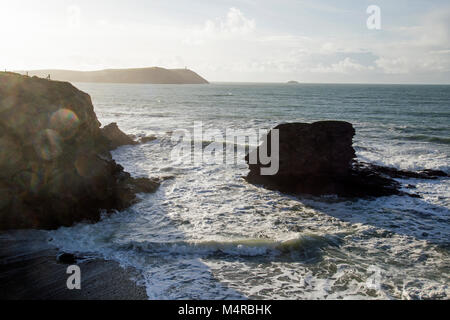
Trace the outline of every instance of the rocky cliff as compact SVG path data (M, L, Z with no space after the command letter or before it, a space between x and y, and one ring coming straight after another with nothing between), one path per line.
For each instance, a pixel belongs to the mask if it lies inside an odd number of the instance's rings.
M53 81L10 73L0 73L0 229L37 228L51 229L61 226L69 226L76 222L84 220L95 221L99 219L102 210L110 211L124 209L136 201L136 193L154 191L158 186L158 182L147 179L134 179L113 160L110 153L111 141L105 138L101 130L89 95L79 90L69 83Z

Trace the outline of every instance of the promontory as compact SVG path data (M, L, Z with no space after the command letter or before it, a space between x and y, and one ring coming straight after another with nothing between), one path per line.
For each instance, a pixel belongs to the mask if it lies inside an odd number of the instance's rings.
M157 67L152 67L148 68L118 69L109 69L94 71L83 71L61 70L52 69L48 70L40 70L28 71L29 76L37 76L43 78L49 77L54 80L73 82L89 82L112 83L135 83L150 84L208 84L208 81L193 71L188 69L168 69ZM27 72L21 72L26 74Z
M110 150L124 144L129 144L134 141L126 139L114 123L101 129L89 95L79 90L69 83L24 76L18 74L0 72L0 230L37 228L38 229L55 229L61 226L70 226L76 222L87 221L95 222L100 219L102 212L112 212L125 209L137 201L136 193L153 193L159 186L159 181L145 177L134 178L112 159Z

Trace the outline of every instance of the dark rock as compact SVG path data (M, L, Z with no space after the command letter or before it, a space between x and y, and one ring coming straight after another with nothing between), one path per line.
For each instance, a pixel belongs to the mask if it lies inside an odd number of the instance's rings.
M428 177L429 178L434 179L442 177L449 177L450 175L445 172L441 170L426 169L418 172L419 175L421 175L417 178L422 179L427 179L427 175Z
M128 135L121 131L116 123L111 123L101 129L103 135L108 142L108 149L113 150L121 146L127 145L131 145L144 144L158 139L154 136L145 136L138 139L140 140L136 140L136 136L132 135Z
M386 167L372 164L364 162L358 162L353 165L357 168L364 168L369 169L381 174L394 178L409 179L409 178L422 179L436 179L444 177L448 177L448 174L442 171L438 170L433 170L429 169L423 170L416 172L404 170L397 169L392 167Z
M412 172L379 166L355 161L355 152L352 146L352 141L355 131L351 123L339 121L322 121L311 124L301 123L293 123L283 124L274 128L279 130L279 171L274 175L261 175L261 168L270 167L270 164L264 165L260 163L259 150L265 145L270 154L272 148L271 143L272 130L262 145L252 152L256 152L257 164L250 164L251 153L246 156L250 171L246 179L251 183L260 184L270 189L295 194L303 194L322 195L333 194L348 197L383 196L407 194L400 190L401 184L391 178L420 178L431 179L447 175L441 171L427 170L419 172ZM417 195L410 195L417 198Z
M68 253L61 253L57 255L57 262L64 264L68 264L71 265L76 264L77 260L76 256L74 254Z
M107 139L109 148L109 150L113 150L121 146L126 145L134 145L139 144L135 141L129 136L120 130L116 123L112 123L108 125L101 129L103 136Z
M157 137L153 136L147 136L140 138L139 141L140 144L144 144L150 142L151 142L157 139Z
M351 168L352 159L355 157L355 152L352 146L352 141L355 131L350 123L338 121L323 121L311 124L303 123L288 123L279 125L273 129L279 129L279 170L277 174L277 178L287 177L316 176L345 176ZM249 164L251 175L260 172L260 168L264 166L259 163L259 156L257 156L258 160L258 164ZM271 131L268 135L267 140L267 145L269 153L271 152ZM258 153L260 148L252 151ZM249 162L249 154L245 159Z
M155 179L144 178L140 177L142 178L132 178L129 180L129 184L130 184L133 191L133 192L138 193L151 193L155 192L158 188L160 183L159 184L159 180Z
M85 221L98 221L102 210L109 212L124 209L136 201L136 195L142 188L136 187L132 178L113 160L109 151L111 143L102 133L89 96L68 83L27 77L11 73L0 73L0 230L30 228L53 229L63 226L70 226L76 222ZM144 191L153 191L157 188L152 181L152 188L148 187Z
M120 186L119 191L117 195L120 200L121 204L131 204L137 202L136 194L141 193L152 193L156 191L160 185L160 181L158 179L140 178L134 178L130 176L126 176L128 177L123 177Z

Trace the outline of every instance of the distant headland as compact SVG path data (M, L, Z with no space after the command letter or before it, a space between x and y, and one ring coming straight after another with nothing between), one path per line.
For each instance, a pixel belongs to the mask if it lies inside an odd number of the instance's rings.
M160 84L208 84L209 82L193 71L188 69L168 69L157 67L151 67L149 68L117 69L110 69L95 71L83 71L61 70L52 69L46 70L36 70L26 72L30 76L37 76L43 78L47 78L49 75L52 80L75 82L91 82L114 83L137 83Z
M288 81L287 84L299 84L299 82L294 80L290 80L292 81Z

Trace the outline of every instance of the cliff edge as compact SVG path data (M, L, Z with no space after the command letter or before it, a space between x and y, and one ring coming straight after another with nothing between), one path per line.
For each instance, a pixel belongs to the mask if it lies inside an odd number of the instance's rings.
M69 83L48 80L11 73L1 72L0 77L0 230L29 228L52 229L62 226L68 226L83 220L98 221L102 211L122 210L134 203L138 192L153 192L158 186L158 182L145 178L134 179L113 160L109 151L111 148L110 141L103 135L89 95L79 90Z

